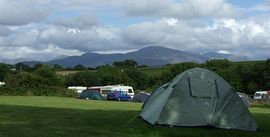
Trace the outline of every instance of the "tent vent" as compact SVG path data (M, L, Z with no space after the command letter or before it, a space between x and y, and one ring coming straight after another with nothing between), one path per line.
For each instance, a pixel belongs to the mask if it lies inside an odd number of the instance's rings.
M167 89L168 88L170 84L169 83L162 88Z

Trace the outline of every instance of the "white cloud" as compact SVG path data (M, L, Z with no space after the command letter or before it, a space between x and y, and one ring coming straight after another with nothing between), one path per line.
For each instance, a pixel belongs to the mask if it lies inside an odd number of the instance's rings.
M270 0L266 1L262 3L260 3L252 7L251 10L259 11L264 12L270 11Z
M64 55L69 55L67 56L76 55L80 55L84 52L81 52L77 50L68 50L59 48L52 45L51 45L46 48L47 49L41 50L34 49L27 47L0 47L0 53L1 51L0 58L1 59L13 59L22 58L26 59L42 61L47 61L56 58L57 56Z
M130 0L125 2L124 8L126 12L125 13L126 15L137 16L151 16L172 17L181 19L186 18L190 18L205 17L209 16L220 17L231 17L237 14L238 9L232 5L228 3L224 2L224 0L183 0L179 1L169 0L140 0L134 1Z
M88 14L84 13L85 14L81 14L77 16L67 17L54 17L57 18L53 20L52 23L52 24L60 26L68 27L73 28L84 29L91 28L91 27L99 25L99 22L96 16L92 14Z
M48 14L44 9L40 7L32 1L26 1L8 0L1 0L0 3L0 24L5 25L24 25L35 21L39 21L40 19L45 18Z
M118 29L117 28L103 27L95 27L88 29L80 30L72 28L60 27L50 26L48 27L42 31L39 37L40 42L44 44L53 44L66 49L77 49L83 51L92 52L94 51L107 49L108 50L112 50L115 48L125 48L124 44L121 40L121 38L119 34L120 33ZM75 33L72 32L77 32Z
M26 48L26 50L41 51L37 53L45 53L40 55L43 58L49 58L43 55L56 53L54 54L57 55L56 50L49 45L53 45L60 49L64 49L70 51L90 52L109 53L115 53L113 51L127 51L142 48L148 46L163 46L186 51L195 52L220 51L224 53L247 55L253 58L255 51L269 51L270 40L268 39L270 35L270 19L264 22L260 22L254 18L255 19L245 19L239 20L222 18L224 19L215 19L211 25L202 25L194 24L189 21L179 20L167 18L164 18L159 20L150 22L151 21L133 24L123 28L99 26L86 29L80 29L49 25L40 29L38 28L33 28L27 31L22 27L15 29L13 33L7 36L0 37L0 41L3 45L0 47L12 47L21 49ZM256 55L259 57L267 57L266 52L261 52L265 54ZM37 54L32 54L28 53L36 58ZM48 49L54 49L49 51Z
M230 51L224 50L220 50L216 53L226 54L230 54Z
M80 30L69 28L67 29L67 33L74 33L72 34L80 33Z
M163 26L168 24L166 23L168 22L159 22L155 24L156 23L150 22L146 22L142 23L131 25L125 28L122 32L122 36L123 40L129 44L134 45L143 45L141 46L156 44L162 40L163 39L164 39L163 31L159 30L167 26ZM167 24L164 24L165 23Z
M160 45L186 51L196 52L215 51L222 50L228 53L242 54L250 56L253 50L260 50L265 49L270 50L270 40L266 37L270 37L269 21L263 23L255 20L245 19L241 20L229 19L216 19L212 25L208 26L195 26L186 22L179 22L173 26L168 25L166 21L162 20L155 22L142 23L134 25L129 26L124 34L123 39L131 45L137 45L141 47L148 45ZM268 56L262 54L256 56Z
M6 26L0 25L0 36L6 36L12 33L12 31Z
M112 53L126 51L130 51L148 46L163 46L186 51L195 52L220 51L224 53L241 54L249 56L251 58L261 58L269 57L270 43L270 15L266 14L260 16L258 15L235 16L245 11L223 0L136 0L79 0L75 1L33 0L26 1L4 0L0 0L0 50L3 54L0 57L15 58L19 57L26 58L30 57L45 60L61 53L72 55L87 52ZM267 2L260 4L264 11L268 10Z
M175 26L178 21L177 19L171 18L172 19L168 19L167 22L169 26Z
M125 53L137 51L137 49L132 49L134 50L117 50L103 51L96 51L93 53L106 54L110 54L123 53L121 54Z
M179 1L173 0L136 0L138 1L130 0L90 0L65 1L43 0L39 1L33 0L26 1L8 0L0 0L0 24L5 25L10 25L15 26L28 24L32 22L44 22L48 21L56 25L59 25L67 27L71 27L82 28L95 26L99 24L96 14L98 11L99 13L106 12L113 12L117 11L117 15L123 13L128 16L153 16L160 17L177 18L181 19L186 18L193 18L209 16L213 17L230 17L236 15L237 8L232 5L221 0L183 0ZM76 12L80 15L76 15L70 16L68 15L71 11ZM65 16L61 15L64 14Z

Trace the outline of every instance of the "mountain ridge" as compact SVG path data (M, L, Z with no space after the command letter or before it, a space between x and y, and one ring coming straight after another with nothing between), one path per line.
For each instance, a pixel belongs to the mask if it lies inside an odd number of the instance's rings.
M121 54L122 53L114 54L105 54L93 53L91 52L85 53L79 56L70 56L45 62L38 62L41 63L47 64L51 65L58 64L64 67L73 67L79 64L83 65L86 67L95 67L108 64L111 64L116 61L123 61L129 59L135 60L138 64L138 65L159 66L160 66L168 64L174 64L184 62L186 62L203 63L208 60L213 59L222 59L228 57L230 61L231 58L232 60L235 55L227 54L223 54L212 52L201 54L172 49L160 46L149 46L151 47L146 47L139 50ZM22 62L31 65L33 65L37 62L32 62L27 61L29 62Z
M183 62L195 62L200 63L204 62L210 58L208 58L203 56L195 53L193 53L177 50L172 49L159 46L153 46L144 48L141 49L136 51L130 52L123 54L117 53L119 54L108 54L90 53L92 52L82 54L81 56L71 56L63 59L53 60L46 63L53 64L57 64L61 65L65 67L73 67L78 64L81 64L88 67L94 67L107 64L111 64L115 61L122 61L127 59L131 59L136 61L139 65L158 66Z

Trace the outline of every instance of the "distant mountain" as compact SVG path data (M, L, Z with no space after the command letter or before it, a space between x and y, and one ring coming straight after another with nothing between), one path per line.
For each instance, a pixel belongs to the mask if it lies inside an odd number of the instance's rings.
M231 61L245 61L249 59L245 56L237 55L229 54L225 54L213 52L207 52L209 53L205 53L201 54L203 55L210 58L211 59L227 59Z
M46 63L51 64L58 64L64 67L73 67L79 64L81 64L88 67L94 67L107 64L112 64L114 61L121 60L121 56L122 58L123 54L106 54L90 53L86 53L80 56L72 56L64 58L65 59L53 60Z
M22 61L24 62L19 62L27 65L28 65L32 67L37 64L48 64L48 63L40 61Z
M20 62L29 61L30 61L30 59L18 58L14 59L0 59L1 64L2 63L11 64L16 64Z
M150 46L152 47L147 47L137 51L132 52L125 54L125 58L128 59L132 59L136 61L140 64L143 64L151 66L158 66L168 64L173 64L183 62L193 62L200 63L204 62L210 58L203 56L199 54L181 51L163 47L157 46Z
M57 57L52 60L55 60L63 59L70 56L64 55L59 55L61 56L57 56Z
M124 54L106 54L90 53L86 53L80 56L72 56L47 62L45 63L52 64L58 64L65 67L73 67L76 65L81 64L88 67L94 67L107 64L111 64L115 61L123 61L127 59L131 59L136 61L138 64L142 65L155 66L159 66L167 64L172 64L182 62L195 62L200 63L204 62L209 59L209 58L202 55L193 53L176 50L163 47L155 46L150 46L152 47L147 47L139 50L137 51L131 52Z
M87 53L83 54L80 56L67 56L69 57L61 56L59 57L54 60L46 62L36 62L38 61L32 62L30 61L26 62L22 62L24 63L32 66L37 63L41 63L53 65L58 64L64 67L73 67L79 64L83 65L86 67L96 67L102 65L111 64L116 61L123 61L127 59L131 59L136 61L139 65L158 66L169 64L172 64L184 62L189 62L202 63L208 60L213 59L228 59L232 61L237 61L248 60L247 57L243 56L239 56L230 54L224 54L212 52L205 53L203 54L199 54L188 52L157 46L151 46L142 49L124 54L107 54L91 53Z

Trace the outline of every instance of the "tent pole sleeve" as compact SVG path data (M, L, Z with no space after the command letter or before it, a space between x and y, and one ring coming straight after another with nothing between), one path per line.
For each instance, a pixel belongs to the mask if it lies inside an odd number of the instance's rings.
M190 78L188 78L188 83L190 96L192 96L191 83Z
M217 98L219 98L219 94L218 89L217 82L218 81L214 80L215 84L216 94L217 94Z

